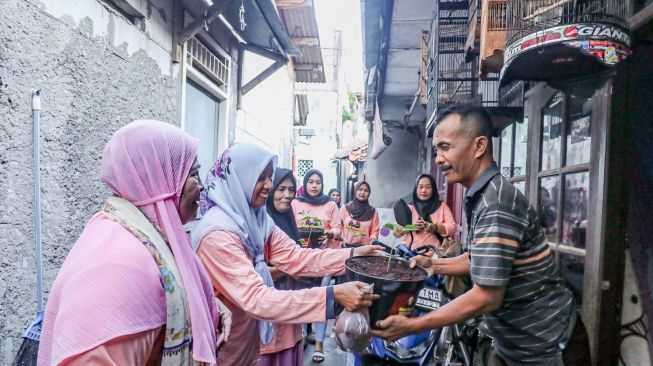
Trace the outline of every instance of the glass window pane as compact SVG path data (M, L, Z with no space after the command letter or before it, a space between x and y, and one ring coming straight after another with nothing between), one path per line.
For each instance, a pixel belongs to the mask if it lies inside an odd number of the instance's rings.
M437 187L435 188L440 192L442 192L446 190L446 180L444 176L441 172L439 166L436 170L435 178Z
M541 167L541 171L545 171L560 168L561 148L561 131L563 119L563 97L561 93L557 93L543 109L542 124Z
M590 158L591 138L591 98L583 99L574 96L570 96L569 101L566 140L567 145L566 156L566 166L581 164L589 162Z
M527 144L528 118L525 118L523 123L516 123L515 132L514 158L513 176L526 176L526 166Z
M542 228L547 236L549 243L558 243L557 234L558 233L557 222L558 214L559 210L557 206L560 192L560 176L554 176L540 179L539 196L539 215Z
M561 252L559 252L559 268L561 276L572 293L577 303L582 304L584 268L584 257Z
M218 102L210 95L190 81L187 83L185 103L185 128L186 132L200 140L197 153L197 159L201 166L199 173L202 180L204 180L215 162L218 153L217 148L218 116Z
M521 193L525 195L525 181L521 180L523 181L519 181L513 182L513 184Z
M589 195L589 172L584 172L565 175L565 187L563 219L563 230L562 243L566 245L581 248L585 248L586 234L588 222L587 221L587 206Z
M504 177L511 178L510 171L511 167L510 166L511 162L512 150L512 137L513 125L510 125L502 131L500 139L501 143L500 158L500 167L501 173Z

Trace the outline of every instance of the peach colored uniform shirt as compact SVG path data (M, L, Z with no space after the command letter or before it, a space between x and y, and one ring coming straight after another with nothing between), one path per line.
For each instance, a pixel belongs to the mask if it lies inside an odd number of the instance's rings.
M290 324L274 323L274 336L268 345L261 345L260 355L276 353L294 347L302 338L302 324Z
M240 238L234 233L218 230L206 235L201 242L198 253L210 276L216 295L233 313L233 319L230 339L219 352L217 364L221 366L251 366L259 359L260 341L257 319L281 323L291 323L296 324L326 321L327 287L319 287L296 291L284 291L265 286L259 275L255 272L252 259L247 253ZM329 250L313 249L302 249L279 228L275 228L266 244L265 252L268 265L275 266L285 273L315 277L344 273L344 262L350 255L350 249Z
M432 223L443 224L446 230L446 235L442 236L452 236L455 234L457 225L454 220L453 215L446 203L442 202L439 208L429 216ZM414 250L426 245L432 245L438 248L442 245L435 235L424 230L417 232L413 232L413 238L412 249ZM412 224L417 223L419 216L413 204L408 204L412 214ZM410 234L406 234L404 237L403 243L407 245L410 243L411 238Z
M313 205L309 203L302 202L296 199L291 202L292 211L293 210L298 228L302 226L302 217L309 215L316 217L321 220L325 231L330 230L335 232L335 236L334 239L328 239L322 244L322 248L340 248L341 246L339 239L342 233L342 224L338 208L335 202L330 201L320 206Z
M376 211L370 220L364 221L353 220L349 214L345 206L343 206L340 211L341 219L343 223L343 240L345 244L366 245L370 244L372 240L378 239L380 227L380 222L378 214ZM363 232L363 234L349 228L352 227L360 226L357 229Z

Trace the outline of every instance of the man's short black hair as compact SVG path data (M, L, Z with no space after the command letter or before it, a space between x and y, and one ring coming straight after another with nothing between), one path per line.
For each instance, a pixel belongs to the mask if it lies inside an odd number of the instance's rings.
M440 112L436 120L436 125L450 115L459 115L461 118L461 127L471 139L481 136L485 136L488 140L489 153L492 154L492 147L493 127L491 115L489 113L486 109L480 106L468 104L457 104L451 106Z

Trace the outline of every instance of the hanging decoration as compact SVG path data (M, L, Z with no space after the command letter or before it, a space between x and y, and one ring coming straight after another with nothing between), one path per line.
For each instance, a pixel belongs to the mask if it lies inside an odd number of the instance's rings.
M245 13L244 0L243 0L239 9L239 14L240 30L243 31L244 31L247 26L247 24L245 21Z

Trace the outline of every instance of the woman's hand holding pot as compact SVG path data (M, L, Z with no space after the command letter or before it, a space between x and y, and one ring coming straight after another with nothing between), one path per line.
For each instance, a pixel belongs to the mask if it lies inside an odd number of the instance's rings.
M382 251L385 249L381 246L377 245L363 245L365 246L360 246L354 249L353 256L358 256L375 255L375 251Z
M334 286L334 300L343 306L347 311L352 312L356 311L362 308L368 307L372 305L372 301L379 299L379 295L367 292L368 285L362 282L355 281Z

